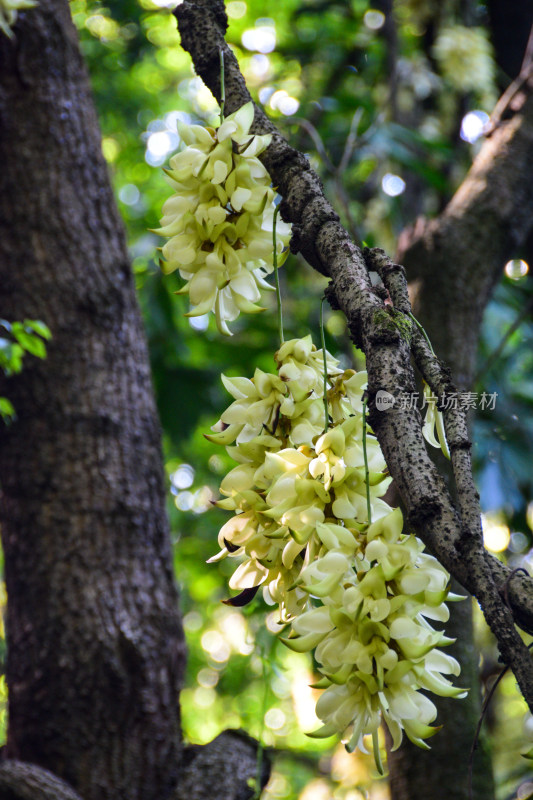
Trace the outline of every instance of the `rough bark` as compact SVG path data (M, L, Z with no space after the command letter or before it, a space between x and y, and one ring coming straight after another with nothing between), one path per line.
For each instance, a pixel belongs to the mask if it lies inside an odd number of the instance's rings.
M5 388L19 415L16 424L0 430L1 521L8 597L7 630L8 645L9 727L5 757L42 765L70 783L86 800L123 797L164 800L176 783L181 744L178 701L184 650L164 504L159 426L151 388L148 360L121 224L114 205L88 83L67 4L43 0L38 8L20 17L15 42L0 40L0 279L3 316L9 319L42 318L54 334L46 363L35 360Z
M250 788L251 782L257 778L257 743L242 731L225 731L206 746L191 746L185 749L184 758L178 789L172 800L202 800L213 797L215 786L217 800L249 800L253 792ZM267 754L263 752L260 777L261 789L266 785L270 771L270 762Z

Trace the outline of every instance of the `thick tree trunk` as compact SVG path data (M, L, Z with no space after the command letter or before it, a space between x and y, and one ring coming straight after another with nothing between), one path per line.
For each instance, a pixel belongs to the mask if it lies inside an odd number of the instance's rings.
M7 319L40 318L50 326L53 336L46 362L29 357L25 371L0 387L16 407L18 422L0 430L1 519L8 598L7 632L8 640L9 728L6 758L34 762L69 782L85 800L164 800L175 785L181 748L178 697L184 650L164 504L159 427L153 399L147 354L131 276L123 231L113 201L86 74L66 2L42 0L36 9L20 15L15 42L0 36L0 255L1 315Z
M39 318L50 326L53 336L45 363L29 356L22 375L0 382L0 395L9 395L19 418L10 428L0 427L1 519L8 601L7 615L9 711L8 741L0 765L0 800L201 800L212 797L215 779L217 800L246 800L254 793L249 784L257 773L257 743L239 731L226 731L204 747L182 747L178 700L185 652L166 516L159 425L152 392L148 356L131 276L123 228L114 203L86 73L66 0L40 0L38 8L19 15L14 42L0 36L0 256L1 316L8 319ZM264 756L261 783L268 781L270 761Z

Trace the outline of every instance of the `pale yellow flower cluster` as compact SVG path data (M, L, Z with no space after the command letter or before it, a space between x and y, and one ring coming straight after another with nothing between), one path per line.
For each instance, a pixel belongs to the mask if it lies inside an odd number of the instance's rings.
M12 28L16 21L18 11L35 7L37 4L36 0L0 0L0 30L10 38L13 36Z
M429 726L437 714L433 703L417 691L422 688L447 696L462 696L440 673L459 674L457 662L436 648L451 641L433 629L427 619L447 620L448 574L413 535L402 535L403 520L399 509L393 510L381 498L390 481L378 442L367 427L364 448L362 398L367 374L340 370L338 362L327 353L327 380L328 430L324 431L323 356L307 338L285 342L276 354L277 374L256 370L252 379L222 377L234 400L207 438L224 445L238 464L222 481L220 507L236 512L219 533L220 552L212 561L229 556L242 560L230 580L230 587L242 593L229 602L243 605L261 585L267 602L279 605L280 624L292 623L286 645L300 652L314 649L323 677L318 686L326 689L316 707L324 726L316 735L326 736L349 729L349 748L362 747L362 736L375 733L382 719L388 724L396 748L404 731L417 744L438 730Z
M198 316L213 310L220 333L231 335L227 323L237 318L240 312L255 313L264 309L257 305L263 289L273 289L264 279L273 269L273 223L275 195L269 174L257 157L270 143L271 135L249 135L254 113L251 101L224 119L218 130L178 122L178 129L186 148L170 159L170 169L166 171L168 181L175 192L164 204L160 228L155 232L169 239L162 249L162 268L166 275L176 270L188 281L179 293L188 294L192 308L186 316ZM278 266L282 262L291 227L278 220L276 228Z
M399 509L395 509L368 526L326 524L317 531L324 542L318 558L303 574L310 595L329 578L328 594L318 594L323 605L316 605L293 621L291 637L285 643L297 650L313 648L323 677L318 686L327 687L318 701L316 711L325 726L313 735L321 737L347 731L347 749L363 748L364 734L376 736L381 720L385 722L391 734L394 750L401 744L403 730L413 743L427 748L423 740L440 730L430 725L437 713L434 704L417 690L424 689L441 696L464 697L465 691L455 687L441 673L459 675L459 663L438 648L453 641L433 629L428 620L447 621L449 612L443 600L453 598L447 591L448 575L433 557L424 553L422 543L414 535L402 535L403 520Z

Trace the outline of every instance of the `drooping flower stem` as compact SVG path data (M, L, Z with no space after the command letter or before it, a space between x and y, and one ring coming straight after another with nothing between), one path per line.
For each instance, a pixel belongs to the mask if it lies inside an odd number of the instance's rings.
M421 324L411 312L407 315L412 319L423 335L433 355L435 355L432 345L428 336L425 330Z
M224 54L223 50L220 50L220 94L221 98L220 103L220 115L221 125L224 120L225 96L225 77L224 58Z
M282 303L280 286L278 268L277 247L276 230L278 213L281 205L277 204L274 211L273 220L273 262L275 278L277 302L278 328L280 347L284 342L283 322L282 309Z
M320 323L321 345L322 349L324 370L323 385L323 393L324 411L325 421L324 426L326 432L328 429L329 416L328 411L327 386L327 362L324 330L323 309L326 298L324 296L321 301L320 312Z
M366 413L367 407L367 402L364 398L363 405L363 416L362 439L365 474L366 499L367 507L368 524L372 524L371 501L370 495L369 472L366 437L367 431Z

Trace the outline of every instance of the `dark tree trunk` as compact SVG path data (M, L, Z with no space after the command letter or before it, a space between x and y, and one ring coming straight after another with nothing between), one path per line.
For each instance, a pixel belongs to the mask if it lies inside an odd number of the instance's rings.
M87 77L66 1L40 0L38 8L20 15L14 42L0 36L0 256L1 316L8 319L37 318L46 321L53 333L46 362L29 357L23 373L0 387L14 403L19 420L8 428L0 426L1 519L8 598L7 634L8 640L9 729L6 756L43 766L71 784L87 800L164 800L176 782L181 744L178 700L184 650L164 504L159 427L152 392L147 353L133 286L123 232L111 192Z

